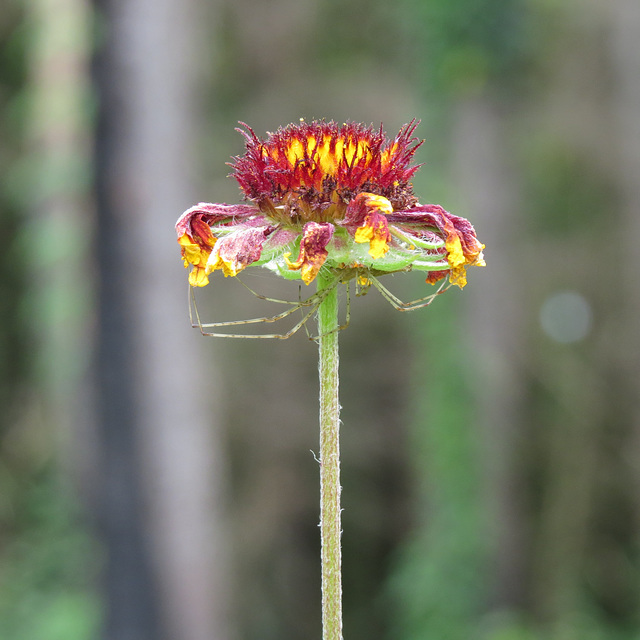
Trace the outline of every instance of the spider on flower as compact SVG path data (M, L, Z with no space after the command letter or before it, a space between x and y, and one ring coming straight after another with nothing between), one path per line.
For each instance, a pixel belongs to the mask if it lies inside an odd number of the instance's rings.
M355 281L356 295L364 295L373 285L396 310L409 311L425 307L451 286L465 287L467 266L484 266L483 247L467 219L452 215L436 204L420 205L410 181L419 166L410 163L421 142L413 135L418 124L415 120L403 127L392 141L382 131L361 124L318 121L287 126L261 140L249 127L238 129L245 139L246 153L234 159L232 176L238 181L247 203L237 205L201 203L185 211L175 226L185 266L189 267L191 323L207 336L241 338L288 338L304 327L330 292L343 283L347 290L347 325L350 313L349 282ZM201 323L192 289L207 286L211 274L218 270L235 279L248 266L263 266L287 280L300 280L307 286L319 276L323 286L314 294L296 302L263 296L244 285L258 299L290 306L281 313L247 320ZM408 302L401 301L380 282L381 275L416 270L427 272L426 283L440 285L434 293ZM246 334L226 333L220 329L285 320L299 310L303 317L284 333Z

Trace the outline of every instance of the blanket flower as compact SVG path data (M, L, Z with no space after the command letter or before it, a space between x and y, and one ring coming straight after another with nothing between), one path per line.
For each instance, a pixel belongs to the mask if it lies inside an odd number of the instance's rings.
M195 287L207 286L211 272L221 270L225 276L235 276L248 266L263 266L288 279L300 279L306 284L313 282L321 268L332 269L343 283L356 276L363 282L369 277L413 269L427 272L426 281L433 284L449 276L450 283L462 288L467 284L466 269L470 266L484 266L483 245L478 241L474 228L466 219L451 214L437 204L419 204L410 181L420 166L411 163L422 141L413 136L418 123L414 120L403 127L392 141L387 138L383 130L356 123L339 124L322 121L302 122L281 128L261 139L245 124L238 130L245 138L246 152L233 159L233 175L245 196L243 204L200 203L186 210L175 225L185 267L191 266L188 282Z

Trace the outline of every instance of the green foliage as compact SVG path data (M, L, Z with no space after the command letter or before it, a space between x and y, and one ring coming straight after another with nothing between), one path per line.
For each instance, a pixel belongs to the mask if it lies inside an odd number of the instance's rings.
M610 90L607 77L598 78L598 70L579 75L589 62L581 59L590 38L572 23L573 9L559 4L503 0L469 1L405 0L417 52L415 70L429 116L427 135L429 153L447 161L465 150L455 129L456 106L503 115L504 129L495 139L505 157L513 157L512 172L502 177L522 200L522 211L513 210L515 232L507 231L492 219L494 238L480 236L487 244L488 275L493 266L491 255L531 252L533 271L514 290L524 287L522 317L529 326L516 329L524 353L498 355L525 379L530 402L513 420L514 440L509 481L521 485L519 513L522 595L497 603L495 561L486 520L489 508L480 488L484 461L477 441L482 435L469 382L482 373L466 351L461 312L454 293L429 309L414 332L417 355L413 463L420 490L415 500L418 522L400 550L389 587L396 606L394 640L541 640L628 639L637 637L637 618L633 613L638 591L636 547L629 498L630 471L621 463L620 442L605 457L601 445L626 418L624 407L607 411L606 425L598 421L599 398L611 408L620 405L620 391L607 391L607 375L597 371L608 361L590 345L580 345L587 356L571 374L549 379L563 359L555 343L538 356L526 355L526 349L541 350L526 330L538 332L536 303L529 300L528 288L576 287L594 301L604 296L619 311L620 292L605 285L606 273L592 259L601 250L602 220L619 220L616 176L610 172L611 151L597 152L606 136L589 134L595 110L579 113L569 110L590 97L601 110L602 92ZM417 191L445 204L456 200L455 184L442 194L450 169L441 160L435 168L428 162L417 181L436 181L435 189L417 186ZM581 513L576 505L582 494L603 483L600 473L619 486L595 491ZM533 391L541 381L550 397L540 398ZM515 274L495 274L494 287ZM561 440L571 429L576 438L569 442ZM595 373L596 394L587 383ZM504 310L494 308L485 321ZM568 50L580 44L585 48L577 53ZM510 246L490 246L497 239ZM599 310L607 316L606 303Z
M524 152L528 215L532 232L552 236L573 234L599 230L598 223L603 211L615 211L618 199L612 181L605 176L591 157L556 138L539 136L529 140Z
M88 640L95 636L99 620L98 598L88 584L97 570L95 548L85 526L78 520L76 507L52 471L44 469L28 478L21 477L4 467L3 485L12 487L11 495L6 495L0 530L3 542L0 558L0 637L15 640Z
M4 178L0 184L0 362L0 587L0 637L13 640L87 640L95 636L99 614L97 597L89 587L96 568L93 563L95 552L87 528L77 517L77 507L60 480L60 474L54 470L50 424L42 429L39 396L42 390L37 381L35 345L30 330L34 326L26 314L35 291L27 286L30 254L33 250L34 236L27 223L36 185L33 156L28 154L26 135L29 124L29 104L33 93L28 70L29 51L34 39L33 24L27 19L25 3L9 0L0 13L0 136L0 172ZM47 247L60 248L49 235Z
M319 5L319 19L325 28L316 31L317 40L309 63L324 71L337 72L344 70L352 73L354 69L367 67L375 61L377 67L391 68L395 71L405 65L407 61L402 54L408 50L411 43L406 42L406 31L405 18L392 3L357 0L347 3L336 0L326 0Z
M0 120L0 174L4 176L0 184L0 301L0 402L0 437L3 430L2 422L11 420L18 391L25 378L27 367L23 356L26 338L23 319L19 313L21 292L23 288L24 267L16 240L19 227L20 212L16 201L12 182L13 170L22 150L21 136L24 130L24 114L20 107L25 93L24 85L26 81L26 49L25 22L23 14L17 3L10 3L0 14L0 41L4 43L0 50L0 113L4 115Z
M528 33L529 26L526 0L405 0L409 10L416 20L412 21L416 47L421 54L418 59L420 72L427 75L429 96L432 90L442 90L453 95L476 93L490 81L504 81L514 79L529 56L530 48Z
M429 308L427 321L421 323L416 338L419 344L413 379L416 401L413 437L413 466L421 488L416 500L420 522L408 544L402 549L391 587L397 606L397 630L391 637L418 640L434 637L446 640L465 640L470 637L484 600L482 572L484 557L484 526L481 504L476 428L468 382L471 365L454 311L456 300L452 297Z

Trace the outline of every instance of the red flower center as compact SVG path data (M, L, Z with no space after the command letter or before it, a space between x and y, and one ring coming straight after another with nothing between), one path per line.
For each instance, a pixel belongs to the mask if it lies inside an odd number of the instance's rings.
M261 141L249 127L241 131L246 140L246 154L235 159L233 175L248 198L258 202L266 213L270 205L293 205L298 200L305 218L316 218L308 208L322 211L333 205L345 205L360 192L379 194L389 199L396 209L406 208L416 201L409 181L419 166L409 164L421 142L412 135L417 125L415 121L404 126L392 142L387 139L383 131L351 122L340 126L334 122L314 121L282 128Z

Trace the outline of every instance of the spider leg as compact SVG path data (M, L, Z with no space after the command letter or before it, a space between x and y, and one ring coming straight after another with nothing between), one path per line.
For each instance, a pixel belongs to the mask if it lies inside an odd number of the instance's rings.
M300 303L292 303L292 307L276 315L235 321L225 321L209 323L202 323L194 294L193 287L190 287L189 307L191 324L193 328L198 328L203 335L211 337L241 338L255 339L259 338L274 339L286 339L298 331L313 315L329 290L325 290L315 294ZM244 334L222 333L208 331L204 329L236 326L245 324L268 323L277 322L302 309L312 307L304 315L301 320L285 333L281 334ZM272 300L262 296L257 296L267 300Z
M436 292L426 297L407 302L401 300L380 283L376 277L371 278L373 284L381 294L396 310L403 311L410 311L425 307L431 304L436 297L447 290L451 285L448 280L444 280Z
M350 321L350 288L347 284L346 291L346 311L345 322L336 329L339 331L341 331L349 327Z
M204 327L226 326L229 323L212 323L205 325L201 325L200 328L202 335L209 337L231 338L254 339L287 339L297 332L312 316L321 302L317 302L303 317L300 321L293 326L290 330L282 334L243 334L225 333L209 332L204 330ZM248 321L240 321L233 324L240 324L245 323ZM258 321L262 319L254 319L254 321ZM270 319L265 320L270 322Z
M197 322L191 326L194 328L228 327L240 325L262 323L273 323L283 319L303 308L301 305L296 305L287 310L275 315L242 320L226 321L206 323Z
M300 307L313 305L315 302L315 294L304 300L302 300L300 294L300 289L299 292L299 298L297 302L268 297L260 294L256 292L244 282L237 276L234 278L241 283L249 292L259 299L270 302L282 304L296 305Z
M371 286L371 280L372 279L368 278L365 284L361 283L357 278L356 281L355 288L355 292L357 297L363 296L367 294Z
M270 316L242 320L217 322L211 323L201 323L194 292L193 287L190 287L190 292L189 307L191 324L192 328L202 328L232 326L245 324L266 323L276 322L283 319L302 308L317 304L320 300L324 298L324 292L314 294L307 299L298 303L275 300L258 295L258 297L267 301L278 302L285 302L292 305L291 308L283 312ZM193 313L195 310L196 322L193 319Z

